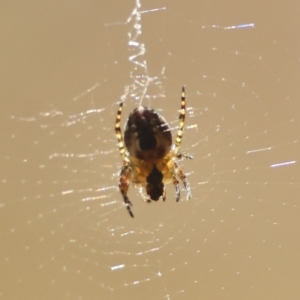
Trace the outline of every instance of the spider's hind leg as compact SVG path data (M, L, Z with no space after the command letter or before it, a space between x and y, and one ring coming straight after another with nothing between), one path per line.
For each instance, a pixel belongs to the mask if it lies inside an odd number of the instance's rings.
M181 102L181 106L179 118L179 127L177 133L177 135L175 141L175 146L178 151L179 146L180 147L182 139L184 126L185 122L186 106L185 89L186 88L182 87Z
M123 103L122 101L119 105L119 108L117 114L115 125L115 133L118 141L118 145L119 151L124 160L126 156L126 152L122 135L120 124L121 120L121 116L123 107Z

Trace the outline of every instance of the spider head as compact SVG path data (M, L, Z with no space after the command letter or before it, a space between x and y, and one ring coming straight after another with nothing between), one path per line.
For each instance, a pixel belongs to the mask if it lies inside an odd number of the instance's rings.
M147 185L146 190L147 194L150 196L151 200L158 201L161 196L163 195L164 189L164 185L165 184L161 183L156 186L154 186L150 184Z
M164 189L164 185L162 181L163 179L163 174L154 166L152 170L152 171L147 178L147 182L146 191L149 196L150 196L151 200L157 201L162 195L163 197Z

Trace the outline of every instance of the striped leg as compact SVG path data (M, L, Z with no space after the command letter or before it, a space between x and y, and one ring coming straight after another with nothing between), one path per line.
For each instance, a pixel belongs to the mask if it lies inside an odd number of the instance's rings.
M122 110L123 108L123 101L122 101L119 106L119 108L117 114L115 125L115 132L118 142L119 151L122 157L125 158L125 149L122 134L120 126Z
M176 149L178 149L180 146L182 139L183 131L185 120L186 106L185 89L186 88L182 87L181 102L181 106L179 118L179 127L177 133L176 139L175 142Z
M121 193L123 197L124 202L129 213L131 217L134 217L130 207L132 204L129 199L127 195L129 187L131 174L131 169L128 162L126 158L126 153L124 143L120 126L122 110L123 108L123 101L119 104L119 108L117 114L115 125L115 132L118 142L119 151L123 159L123 166L120 175L119 188Z

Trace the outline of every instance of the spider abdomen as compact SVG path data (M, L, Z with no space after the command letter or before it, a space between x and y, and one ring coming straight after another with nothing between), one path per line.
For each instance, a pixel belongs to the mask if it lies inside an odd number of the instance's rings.
M125 145L130 155L133 157L147 161L152 161L154 162L162 158L170 151L172 144L172 137L169 126L164 118L154 110L150 108L142 106L138 106L130 115L125 127L124 139Z

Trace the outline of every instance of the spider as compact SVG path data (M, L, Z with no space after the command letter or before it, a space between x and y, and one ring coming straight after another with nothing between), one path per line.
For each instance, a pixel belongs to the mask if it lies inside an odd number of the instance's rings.
M192 159L192 156L177 153L181 144L185 119L186 107L185 90L182 86L181 102L181 108L179 118L179 126L174 144L172 144L172 137L170 128L167 122L159 113L151 108L142 106L135 108L129 117L125 126L124 141L123 140L120 124L123 105L123 100L119 105L115 126L115 131L118 142L119 151L123 159L123 165L120 173L119 188L128 211L131 217L134 217L131 208L132 204L127 195L130 181L140 188L140 192L144 187L147 195L141 192L142 197L146 202L157 201L161 198L164 202L166 198L166 193L165 184L173 182L176 194L176 201L178 202L180 198L179 178L181 180L185 188L188 200L191 198L191 192L189 184L183 172L177 164L177 161L186 158Z

